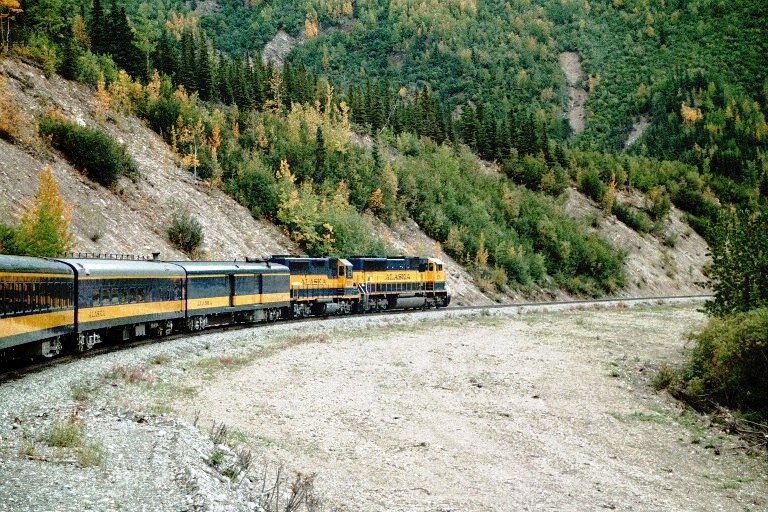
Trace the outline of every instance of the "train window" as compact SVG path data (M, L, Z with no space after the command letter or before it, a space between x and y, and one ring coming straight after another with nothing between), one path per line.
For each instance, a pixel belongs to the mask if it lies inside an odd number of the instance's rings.
M114 304L118 304L119 302L119 292L118 288L112 288L111 291L111 303Z
M438 271L442 271L443 269L443 265L441 264L439 264L437 268Z
M100 305L101 300L101 291L97 289L94 289L92 293L92 306L95 307Z
M134 288L130 288L129 291L129 302L132 303L136 303L136 289Z
M6 282L0 282L0 317L5 317L6 308L9 302L6 293Z
M29 287L29 283L22 283L22 289L23 307L22 311L26 312L30 312L32 310L30 290Z
M103 288L102 291L102 296L101 305L104 306L109 305L111 301L110 294L110 289L108 288Z
M138 288L137 291L137 302L141 303L144 302L144 288Z

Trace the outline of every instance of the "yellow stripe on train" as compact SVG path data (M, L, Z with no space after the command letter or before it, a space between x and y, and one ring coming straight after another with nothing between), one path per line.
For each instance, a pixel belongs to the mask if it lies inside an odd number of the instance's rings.
M83 323L139 316L179 312L183 311L183 304L181 300L174 301L153 302L105 306L85 308L80 308L79 321Z
M234 296L234 305L239 306L255 304L264 304L280 302L286 302L290 301L290 294L287 292L283 292L279 293L255 294Z
M70 325L74 324L74 310L67 310L65 311L60 311L26 315L0 319L0 336L10 336L24 334L60 326Z

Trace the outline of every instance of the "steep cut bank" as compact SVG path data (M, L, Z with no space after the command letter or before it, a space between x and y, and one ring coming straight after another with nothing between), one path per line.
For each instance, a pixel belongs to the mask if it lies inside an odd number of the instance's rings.
M51 166L65 200L73 204L71 228L77 251L145 255L157 251L163 259L186 259L185 255L174 248L167 239L167 231L172 215L185 206L202 225L204 234L203 253L209 259L241 259L247 256L265 256L294 250L291 241L274 225L253 218L250 212L220 190L195 179L178 165L177 159L166 144L137 118L110 113L105 122L98 122L94 116L95 108L92 92L86 87L67 81L56 75L46 79L38 68L8 58L2 62L2 72L7 78L7 89L22 114L31 121L50 109L58 110L78 124L101 128L126 147L128 153L136 162L141 177L134 183L122 177L114 193L86 179L63 158L40 147L24 147L0 140L0 213L5 221L11 221L23 202L34 194L37 186L37 174L46 164Z
M580 84L582 77L582 70L580 60L578 54L574 52L561 52L559 56L560 67L565 75L568 86L568 97L566 113L569 123L574 135L579 135L584 131L585 125L585 105L588 98L588 93Z

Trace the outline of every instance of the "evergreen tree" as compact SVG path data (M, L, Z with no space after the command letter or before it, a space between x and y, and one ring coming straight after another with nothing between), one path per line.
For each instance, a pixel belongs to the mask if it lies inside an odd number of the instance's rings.
M477 150L478 144L478 129L476 112L475 107L471 105L467 105L464 109L461 119L461 140L465 143L473 150Z
M197 87L201 99L206 101L210 99L214 91L214 84L213 73L211 66L209 51L207 41L203 33L201 33L197 60L198 64L197 69Z
M327 152L321 127L319 125L316 131L314 176L314 180L317 185L321 184L325 178L327 166Z
M723 316L768 306L768 239L765 235L768 231L768 207L764 206L756 212L745 210L727 212L712 230L710 248L712 263L710 270L710 281L716 297L705 304L705 308L708 313L715 316Z
M62 59L59 68L59 73L65 78L71 80L76 80L78 61L80 54L80 49L73 37L69 33L65 33L70 35L63 40L62 51Z
M110 27L109 41L111 42L110 47L110 52L116 65L125 70L133 76L143 76L143 66L137 49L134 45L134 36L128 21L127 13L123 7L117 7L115 0L113 0Z
M91 20L89 28L90 30L89 35L91 40L92 50L94 54L101 54L109 52L107 47L106 49L106 29L103 9L100 0L93 0Z
M193 35L190 31L186 30L182 33L181 44L181 56L179 64L179 74L177 77L178 81L189 91L197 91L196 68L195 70L196 53Z

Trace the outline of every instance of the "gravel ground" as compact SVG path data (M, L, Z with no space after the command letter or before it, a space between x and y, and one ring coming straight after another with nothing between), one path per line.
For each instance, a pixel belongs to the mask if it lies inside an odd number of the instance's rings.
M401 318L350 318L215 332L148 345L61 365L0 386L0 509L9 511L78 510L275 510L275 502L287 503L296 471L304 475L296 488L317 499L306 508L322 510L766 510L768 482L765 454L752 454L738 439L721 433L707 418L688 411L664 393L655 393L648 385L656 367L683 362L684 333L704 320L692 305L559 311L464 316L447 310L436 316L420 313Z

